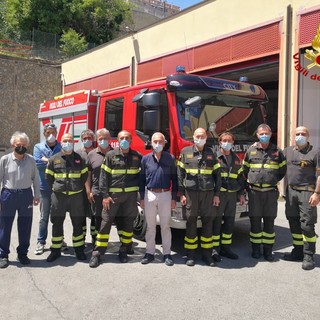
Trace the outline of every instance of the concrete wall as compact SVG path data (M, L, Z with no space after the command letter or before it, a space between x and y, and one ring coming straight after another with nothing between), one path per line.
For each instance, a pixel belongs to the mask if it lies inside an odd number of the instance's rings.
M48 63L41 61L37 61L14 58L0 55L0 126L0 152L6 149L10 148L10 137L17 130L26 132L30 139L31 145L28 151L32 152L33 145L39 141L39 129L37 117L40 103L47 99L51 99L55 96L61 94L61 66L57 64Z

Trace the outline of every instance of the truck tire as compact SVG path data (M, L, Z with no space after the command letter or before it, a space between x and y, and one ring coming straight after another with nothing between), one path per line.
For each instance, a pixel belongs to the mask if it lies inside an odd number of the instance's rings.
M141 208L139 203L137 204L138 208L138 212L137 216L134 221L133 232L133 237L138 240L144 240L145 238L146 230L147 226L145 217L143 209Z

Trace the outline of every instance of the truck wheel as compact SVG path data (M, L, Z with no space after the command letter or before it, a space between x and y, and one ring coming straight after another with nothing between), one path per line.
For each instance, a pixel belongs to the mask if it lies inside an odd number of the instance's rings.
M138 212L137 216L134 221L133 232L133 237L138 240L143 240L145 239L146 229L147 226L145 217L143 209L141 208L139 202L138 205Z

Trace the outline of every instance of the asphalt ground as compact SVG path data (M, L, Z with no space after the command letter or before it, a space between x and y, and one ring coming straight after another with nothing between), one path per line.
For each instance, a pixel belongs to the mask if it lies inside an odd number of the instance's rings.
M91 249L90 236L87 236L87 245L88 261L77 261L71 246L55 263L47 263L46 258L49 254L49 250L39 257L34 254L38 227L39 207L35 208L31 243L29 255L32 264L23 267L16 259L15 249L18 244L15 220L12 234L10 264L8 268L0 270L0 311L1 319L128 319L263 319L304 319L313 320L320 319L320 259L318 253L315 257L316 269L309 271L301 270L301 262L288 262L281 259L283 253L291 250L291 236L284 214L284 203L279 200L278 217L276 221L276 243L274 249L275 261L271 263L261 259L257 260L250 258L251 248L249 241L249 220L237 222L234 237L233 250L239 254L240 259L235 261L224 258L216 267L208 267L201 262L199 254L196 266L190 267L185 265L183 246L184 232L180 230L173 232L173 257L176 264L170 268L162 263L161 244L157 245L156 260L148 265L141 265L140 261L145 251L145 242L134 241L134 253L127 264L121 264L118 259L119 240L114 226L112 230L109 249L98 268L94 269L89 268L88 263ZM65 241L70 245L72 230L69 216L65 222Z

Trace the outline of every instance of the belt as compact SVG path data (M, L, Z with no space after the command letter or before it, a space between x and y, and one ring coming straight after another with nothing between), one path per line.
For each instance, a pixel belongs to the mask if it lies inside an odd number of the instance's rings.
M315 186L313 185L307 185L301 186L289 185L291 189L299 191L307 191L314 192L315 190Z
M148 190L155 193L159 193L166 192L170 191L170 188L147 188Z
M257 191L263 192L276 190L278 188L276 187L267 187L261 188L256 186L250 185L250 187L249 185L250 189Z
M30 190L30 188L22 189L13 189L3 188L3 190L5 190L11 193L20 193L25 192Z

